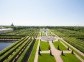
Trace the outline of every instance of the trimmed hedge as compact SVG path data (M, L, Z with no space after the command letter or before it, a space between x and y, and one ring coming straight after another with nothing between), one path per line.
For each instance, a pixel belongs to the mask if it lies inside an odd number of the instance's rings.
M30 40L30 42L27 46L23 53L21 55L16 62L23 62L25 57L27 56L25 55L30 53L28 51L30 47L32 45L34 41L32 40Z
M28 37L25 37L27 38L23 38L25 39L19 43L12 48L7 52L0 57L0 61L4 61L7 57L13 53L13 51L15 51L18 47L24 43L24 41L26 41Z
M28 41L29 44L28 40L25 40L23 44L17 48L17 50L13 53L15 54L11 54L13 55L9 56L7 60L4 61L12 62L18 55L20 51L21 53L21 50L23 50Z
M0 52L0 56L1 56L12 48L19 43L19 42L23 40L25 38L22 38L10 46L6 48Z

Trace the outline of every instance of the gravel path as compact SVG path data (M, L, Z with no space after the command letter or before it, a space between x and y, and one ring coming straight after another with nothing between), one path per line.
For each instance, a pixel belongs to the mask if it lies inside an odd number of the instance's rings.
M39 39L36 52L34 60L34 62L38 62L38 52L40 44L40 36Z
M49 41L49 43L51 50L52 55L55 57L56 62L63 62L63 61L60 55L61 55L61 51L60 51L56 49L51 41Z

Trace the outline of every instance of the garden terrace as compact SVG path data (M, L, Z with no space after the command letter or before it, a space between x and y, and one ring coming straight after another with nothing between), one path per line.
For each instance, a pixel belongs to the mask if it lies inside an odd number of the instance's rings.
M31 36L36 37L38 35L39 29L35 28L26 28L22 29L17 30L19 29L17 29L11 32L8 32L0 35L15 35L20 36L18 35L23 36Z
M68 28L64 27L62 28L55 28L51 30L52 32L56 34L60 37L61 37L69 43L78 49L82 52L84 52L84 47L83 49L84 45L84 44L83 40L82 40L78 38L83 38L84 36L84 28L82 27L83 28L79 27L78 28L76 27L77 28L73 27L66 27ZM68 35L67 36L67 34L68 34Z
M55 27L55 28L51 29L51 32L52 32L65 40L65 41L72 45L74 47L81 51L82 53L84 49L83 47L84 47L84 43L83 40L80 40L79 38L83 38L84 37L84 33L83 32L84 32L84 27L76 27L76 28L75 27L72 27L70 28L70 27L67 27L67 29L65 29L65 27ZM69 46L72 50L74 50L75 53L77 53L79 56L84 59L84 56L79 53L78 51L75 50L73 48L66 44L67 46ZM75 29L74 29L75 28Z

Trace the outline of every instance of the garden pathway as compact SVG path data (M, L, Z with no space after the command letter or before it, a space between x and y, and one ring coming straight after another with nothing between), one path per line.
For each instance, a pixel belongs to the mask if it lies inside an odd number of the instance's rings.
M51 50L52 55L55 57L56 62L63 62L63 61L60 55L61 55L61 51L60 51L56 49L51 41L49 41L49 43Z
M38 62L38 52L40 44L40 37L39 39L36 52L34 60L34 62Z

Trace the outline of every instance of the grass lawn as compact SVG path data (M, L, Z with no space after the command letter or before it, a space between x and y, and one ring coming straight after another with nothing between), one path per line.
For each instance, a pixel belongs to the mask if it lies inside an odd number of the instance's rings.
M56 49L57 47L58 49L58 45L59 45L59 49L62 50L66 50L67 48L59 41L57 41L53 43Z
M70 46L68 45L64 42L63 41L64 44L70 47L70 49L71 49L83 59L84 59L84 56L80 54Z
M28 62L34 62L35 55L38 43L39 39L38 41L37 39L34 45L33 49L30 55Z
M38 62L56 62L54 58L54 56L52 56L49 54L41 54L43 55L39 55L38 60Z
M41 50L49 50L49 43L47 42L42 41L41 40L40 45Z
M67 53L69 54L65 54L65 56L61 56L64 62L81 62L75 55L71 54Z
M47 35L43 32L41 32L41 35L43 36Z

